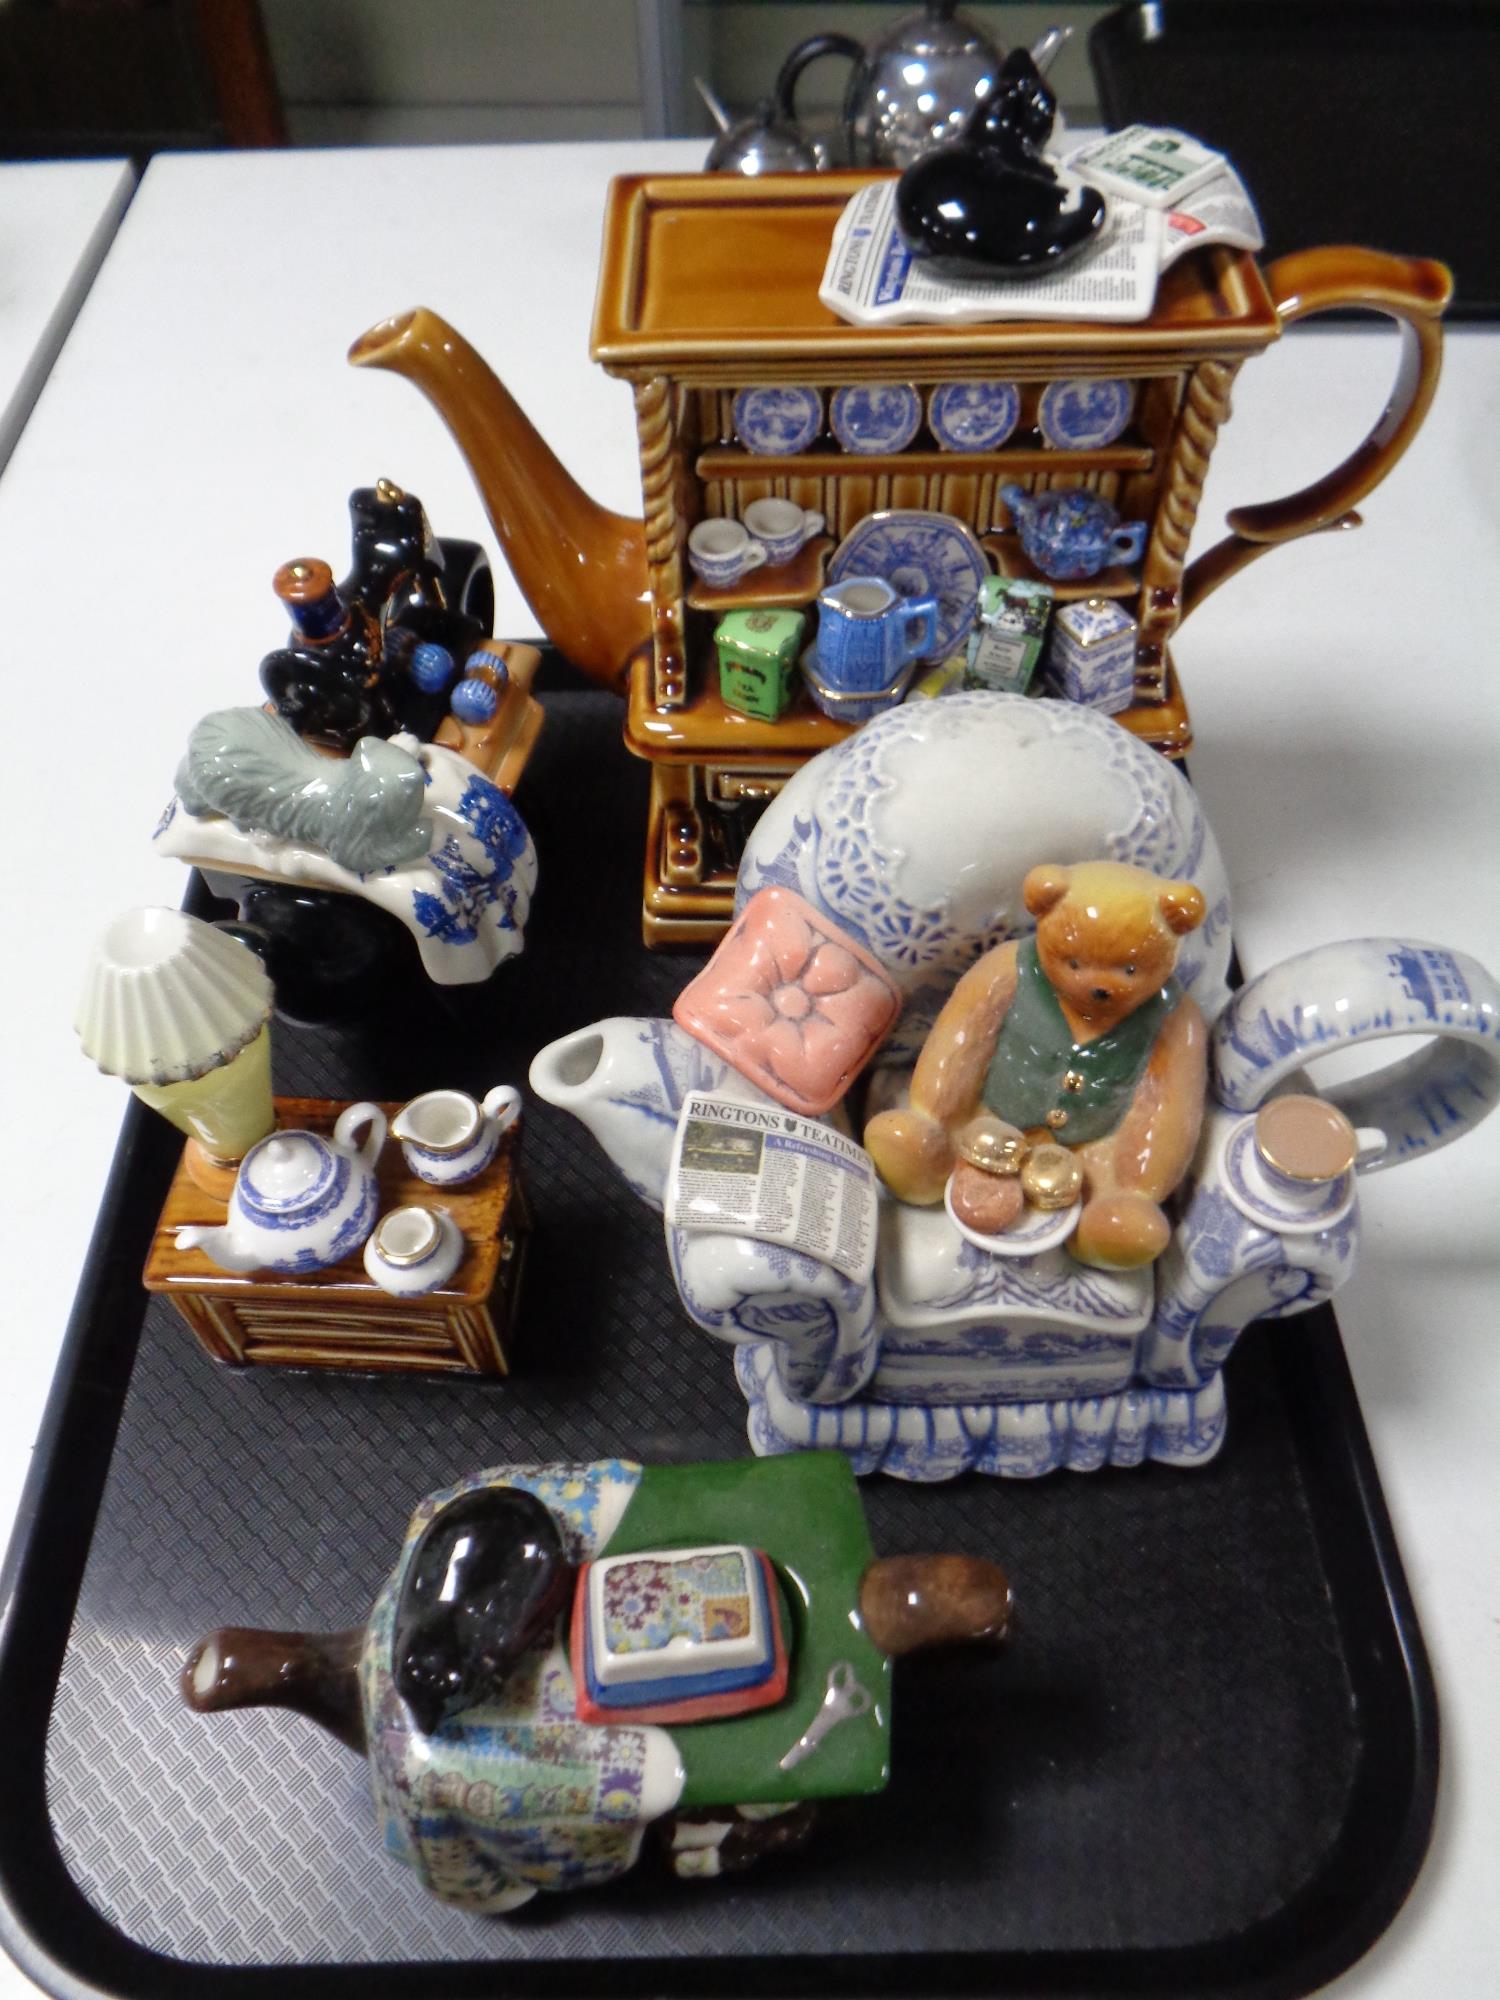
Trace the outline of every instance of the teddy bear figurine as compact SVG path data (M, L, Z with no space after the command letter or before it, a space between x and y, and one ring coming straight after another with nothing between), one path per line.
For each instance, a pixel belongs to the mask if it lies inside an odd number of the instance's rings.
M1083 1206L1068 1248L1081 1262L1111 1270L1151 1264L1167 1247L1171 1227L1161 1207L1186 1172L1199 1136L1206 1081L1206 1029L1198 1008L1172 978L1180 939L1203 923L1206 898L1191 882L1164 880L1137 866L1103 861L1032 868L1022 885L1025 907L1037 920L1035 936L991 949L962 977L934 1023L912 1073L908 1104L875 1115L863 1136L883 1181L902 1201L931 1206L945 1197L957 1219L983 1234L997 1234L1023 1206L1021 1160L1067 1148L1066 1202L1081 1188Z

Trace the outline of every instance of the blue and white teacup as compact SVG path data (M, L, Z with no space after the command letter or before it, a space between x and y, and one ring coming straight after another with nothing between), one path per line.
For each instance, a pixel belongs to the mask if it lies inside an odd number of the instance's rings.
M744 575L767 561L767 550L741 522L716 518L699 521L688 536L688 559L696 574L712 588L729 588Z
M1307 1092L1273 1096L1257 1113L1244 1117L1228 1131L1219 1165L1223 1188L1233 1205L1257 1227L1296 1235L1333 1227L1347 1216L1354 1202L1354 1172L1379 1162L1387 1147L1386 1135L1376 1127L1357 1130L1335 1104Z
M454 1185L474 1178L492 1162L503 1136L519 1118L522 1099L515 1086L497 1085L480 1103L463 1091L445 1089L431 1091L405 1105L391 1125L391 1134L400 1140L407 1166L413 1174L432 1185Z
M803 508L791 500L769 497L755 501L744 510L744 525L751 535L764 549L768 566L777 566L792 560L808 541L824 529L825 521L821 513Z
M882 578L853 576L825 589L818 596L819 621L815 651L818 676L827 689L839 692L877 692L887 689L911 663L933 650L937 639L938 606L935 598L905 598Z

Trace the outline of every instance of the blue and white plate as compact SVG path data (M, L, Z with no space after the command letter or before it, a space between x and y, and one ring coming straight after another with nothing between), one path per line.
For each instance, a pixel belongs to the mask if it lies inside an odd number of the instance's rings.
M920 425L922 415L921 400L916 390L907 384L860 384L841 387L834 392L830 407L830 423L836 438L846 451L857 454L874 454L900 451L910 443Z
M942 661L957 649L975 624L979 589L990 570L984 551L967 525L949 514L908 508L874 513L861 520L835 551L828 565L827 584L834 585L849 577L880 577L905 597L934 597L938 607L935 645L923 658Z
M753 453L761 455L787 455L802 451L817 439L823 428L823 405L821 393L812 387L774 384L743 388L736 394L733 405L733 426L742 443Z
M1057 449L1097 449L1112 443L1123 433L1130 419L1133 400L1132 385L1119 379L1079 379L1050 382L1040 398L1039 426L1046 444Z
M966 452L990 450L1002 445L1016 428L1022 402L1017 385L1010 381L950 382L934 388L928 402L928 424L942 449Z
M975 1247L992 1255L1015 1257L1033 1257L1058 1247L1066 1241L1078 1224L1083 1205L1080 1199L1061 1211L1045 1211L1026 1205L1008 1230L995 1235L986 1235L960 1220L953 1208L951 1174L944 1190L944 1204L949 1220L964 1239Z

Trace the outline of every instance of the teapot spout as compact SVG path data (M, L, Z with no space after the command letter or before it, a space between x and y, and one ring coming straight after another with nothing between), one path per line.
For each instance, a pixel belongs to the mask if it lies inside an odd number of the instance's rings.
M1006 1573L995 1563L966 1555L878 1557L866 1570L859 1587L859 1610L874 1645L893 1658L926 1647L965 1643L999 1646L1009 1639L1012 1621L1012 1597Z
M186 1704L200 1714L253 1706L272 1706L293 1709L321 1726L358 1754L366 1750L366 1735L358 1681L358 1664L365 1637L363 1626L326 1634L230 1627L211 1632L193 1651L182 1673L181 1688Z
M247 1274L261 1268L259 1257L236 1245L230 1230L223 1226L182 1225L177 1229L175 1241L178 1251L199 1250L222 1269L240 1274Z
M644 522L603 509L580 488L479 354L438 315L419 307L368 329L349 348L352 365L387 369L409 379L428 397L452 433L481 493L491 525L520 587L553 644L590 677L608 686L622 682L632 658L653 639Z
M1035 497L1018 484L1013 482L1002 485L1001 496L1018 530L1029 524L1036 517L1037 505Z

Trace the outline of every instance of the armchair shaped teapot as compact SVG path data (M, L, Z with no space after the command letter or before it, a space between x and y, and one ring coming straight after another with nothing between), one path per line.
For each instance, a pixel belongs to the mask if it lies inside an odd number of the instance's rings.
M672 1021L602 1021L541 1051L530 1074L537 1095L583 1118L645 1201L667 1210L667 1257L685 1313L700 1329L732 1346L756 1452L842 1448L857 1469L928 1481L976 1470L1019 1476L1156 1459L1186 1467L1211 1459L1226 1435L1222 1363L1250 1319L1298 1313L1329 1298L1352 1270L1358 1243L1357 1177L1458 1138L1500 1101L1500 984L1462 953L1388 937L1320 947L1270 969L1227 997L1228 899L1214 842L1186 780L1103 718L1051 701L975 693L892 713L804 767L757 827L739 874L743 908L720 953L737 970L714 1001L716 958ZM900 1010L872 1057L862 1110L852 1093L818 1118L792 1117L775 1065L784 1042L807 1063L821 1041L848 1068L849 1046L821 992L841 999L866 958L888 975ZM778 1196L695 1213L685 1166L723 1167L701 1136L716 1120L747 1135L729 1164ZM740 971L761 891L802 900L809 940L798 952L774 943L759 992ZM1429 1038L1421 1053L1318 1095L1305 1067L1332 1050L1414 1033ZM1079 1197L1049 1162L1035 1200L1065 1204L1038 1229L983 1206L1027 1146L1072 1171ZM810 1222L792 1239L766 1219L803 1199Z

